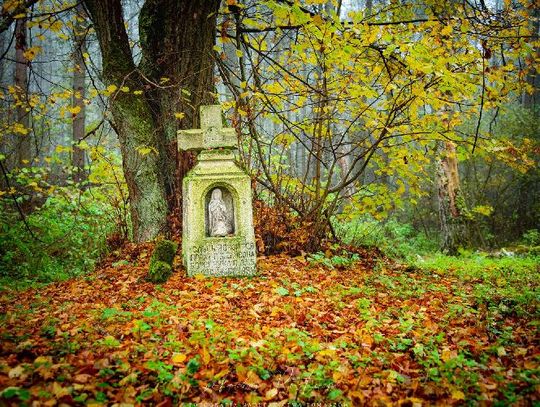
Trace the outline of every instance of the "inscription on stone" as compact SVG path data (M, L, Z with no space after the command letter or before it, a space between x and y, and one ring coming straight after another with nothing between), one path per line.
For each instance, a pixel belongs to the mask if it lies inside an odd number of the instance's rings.
M225 242L210 241L197 247L193 247L189 256L189 264L193 274L202 274L215 276L238 275L252 275L254 271L253 259L256 255L254 243L238 241L233 243L229 240Z

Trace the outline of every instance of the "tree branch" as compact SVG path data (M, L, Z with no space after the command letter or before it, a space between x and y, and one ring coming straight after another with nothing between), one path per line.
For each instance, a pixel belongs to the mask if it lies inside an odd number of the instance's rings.
M7 30L19 14L26 14L27 9L39 1L37 0L27 0L22 2L10 12L6 12L4 7L2 7L2 11L0 13L0 33L1 33Z

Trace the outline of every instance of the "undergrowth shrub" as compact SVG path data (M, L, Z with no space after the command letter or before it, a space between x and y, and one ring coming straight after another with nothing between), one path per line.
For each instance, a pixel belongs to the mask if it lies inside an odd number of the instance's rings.
M148 280L154 283L162 283L166 282L168 278L172 275L172 267L168 264L162 261L157 260L151 262L149 268L148 276Z
M378 221L369 216L362 216L349 221L334 220L333 226L337 236L343 243L353 246L378 247L386 256L394 258L410 259L412 255L434 252L438 250L438 242L434 239L430 239L424 234L415 230L411 225L393 220L389 220L385 222Z
M524 243L525 244L529 246L536 246L540 245L540 231L537 229L532 229L530 230L529 230L523 234L522 239Z
M176 252L178 247L177 243L169 240L161 240L156 243L150 262L159 260L164 262L170 265L172 265L174 258Z
M314 241L313 225L307 222L303 222L287 208L271 206L260 200L254 201L254 226L257 249L258 253L267 255L281 253L286 253L291 255L295 255L305 252L311 252L315 247L317 251L323 248L326 242Z
M21 219L19 213L13 210L13 202L7 199L0 200L0 286L23 286L32 282L45 283L69 278L91 270L100 257L106 250L106 236L115 228L110 206L93 198L88 192L70 191L66 190L64 194L59 194L49 197L41 207L37 208L25 218L27 226Z

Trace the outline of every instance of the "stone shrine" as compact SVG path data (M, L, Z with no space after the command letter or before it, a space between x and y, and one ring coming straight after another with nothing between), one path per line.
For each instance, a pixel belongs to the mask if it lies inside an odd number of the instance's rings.
M247 276L256 274L256 253L253 223L251 187L250 177L235 164L233 151L237 144L235 131L231 128L222 128L221 109L220 105L200 106L200 115L201 129L178 130L178 149L183 150L194 150L199 152L197 165L187 174L183 181L183 221L182 244L183 262L189 276L200 274L207 276Z

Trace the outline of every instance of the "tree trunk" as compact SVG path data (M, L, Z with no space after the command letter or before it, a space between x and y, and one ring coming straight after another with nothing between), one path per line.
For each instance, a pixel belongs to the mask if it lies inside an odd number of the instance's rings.
M178 2L174 0L147 0L141 10L139 21L142 55L140 68L146 77L156 84L148 94L155 121L159 126L156 130L160 135L160 144L161 159L164 164L164 178L170 211L181 208L181 193L183 176L195 165L195 155L190 152L179 152L176 143L178 129L199 128L199 105L216 103L214 80L213 48L216 34L216 18L220 2L216 0L195 0ZM184 114L183 118L175 118L175 113Z
M75 182L80 183L86 180L87 176L85 168L85 150L78 147L81 141L85 138L85 128L86 106L84 102L86 89L85 82L86 76L84 56L86 52L86 28L84 23L85 15L84 10L80 4L77 8L77 14L73 30L74 39L73 62L73 81L72 86L73 94L72 103L73 107L80 110L74 114L72 125L73 146L72 159L72 165L74 173L73 178Z
M130 92L115 92L110 97L110 107L113 119L113 125L118 135L123 161L123 169L129 193L131 217L134 241L141 242L151 240L166 230L167 205L159 155L155 123L150 106L145 97L133 94L133 90L144 89L145 84L133 61L123 18L120 0L86 0L85 3L94 24L102 55L103 77L105 84L119 87L126 86L130 87Z
M28 62L24 54L27 47L27 31L25 18L16 19L15 32L15 37L16 41L15 46L15 72L14 76L15 86L17 90L17 97L20 103L16 106L16 121L28 132L25 134L17 134L14 139L15 144L16 158L15 166L22 167L30 165L31 159L31 133L29 128L30 120L30 115L27 110L28 76Z
M128 86L131 92L116 92L110 99L115 128L119 136L124 164L124 172L129 190L135 241L151 240L160 233L167 231L167 215L173 211L179 216L180 196L182 179L194 162L193 154L178 154L176 143L176 130L183 128L199 127L198 109L200 105L214 102L213 58L212 57L219 0L193 0L189 1L161 0L147 0L141 10L139 21L142 57L139 67L134 65L124 24L120 0L84 0L95 28L102 53L103 65L103 78L107 85ZM145 90L143 95L133 95L132 90ZM184 113L183 119L176 119L175 113ZM149 149L151 153L143 154L139 153Z
M463 206L462 197L460 189L460 183L456 150L454 143L447 141L444 146L443 157L437 161L437 177L439 212L439 217L442 237L441 250L451 254L456 254L458 247L464 243L464 228L461 210Z

